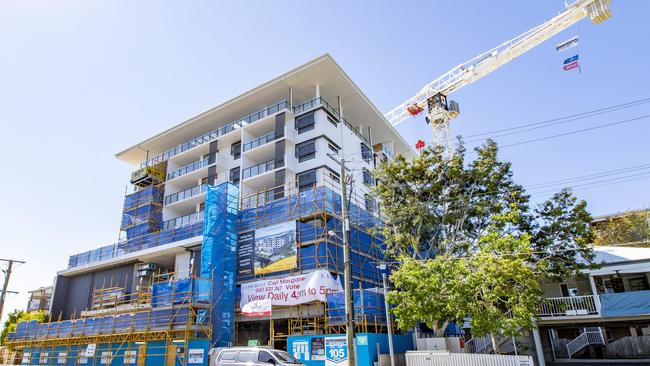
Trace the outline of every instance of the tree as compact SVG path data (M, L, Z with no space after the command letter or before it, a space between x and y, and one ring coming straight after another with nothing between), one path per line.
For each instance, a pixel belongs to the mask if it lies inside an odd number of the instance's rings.
M0 335L0 345L4 345L8 334L15 331L18 323L23 321L27 321L36 320L41 323L47 320L47 314L42 310L31 312L25 312L25 311L17 309L10 313L5 321L2 332Z
M638 243L641 245L647 245L650 240L650 228L648 211L644 211L630 212L610 219L606 221L594 224L595 238L596 245L612 245L628 243Z
M466 163L464 145L459 141L458 148L446 154L441 146L423 150L421 156L409 162L399 156L395 161L382 165L373 173L378 183L372 192L382 204L382 212L385 224L381 229L387 246L387 254L398 263L390 278L396 289L389 294L398 326L405 330L422 321L441 336L450 321L460 322L470 316L473 334L515 335L523 328L532 328L537 307L542 299L541 280L579 270L592 260L593 254L588 245L591 241L590 220L584 201L579 201L566 189L531 210L529 199L522 186L515 183L510 163L499 161L497 144L490 140L475 149L476 159ZM576 260L577 253L584 260Z
M593 242L594 236L589 224L593 219L586 209L586 201L578 201L569 189L564 189L553 195L550 199L538 205L535 211L535 221L532 228L533 234L532 242L538 260L545 259L548 266L546 272L549 277L564 277L571 274L575 274L583 268L593 267L594 253L588 245Z

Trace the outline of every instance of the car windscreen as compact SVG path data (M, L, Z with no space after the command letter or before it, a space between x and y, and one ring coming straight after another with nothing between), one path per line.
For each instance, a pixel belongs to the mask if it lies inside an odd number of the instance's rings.
M284 351L279 351L275 350L270 352L281 362L286 363L291 363L298 364L301 363L292 356L286 352Z

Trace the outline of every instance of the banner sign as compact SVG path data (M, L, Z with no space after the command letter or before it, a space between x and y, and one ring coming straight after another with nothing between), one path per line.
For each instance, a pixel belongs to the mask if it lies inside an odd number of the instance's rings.
M189 349L188 354L188 363L193 364L200 364L204 363L205 353L204 354L204 349L200 348L202 349Z
M348 366L348 353L347 340L346 336L338 336L334 337L325 337L325 366Z
M264 300L258 300L249 302L242 307L241 311L242 315L250 317L259 317L263 316L270 317L272 314L272 302L269 298Z
M296 268L297 264L296 221L291 221L265 227L252 231L240 234L238 246L239 248L239 267L238 271L240 275L264 274Z
M579 40L578 36L574 36L574 37L557 45L556 48L557 51L561 51L569 49L578 45L579 44Z
M273 306L295 305L315 301L325 302L327 295L334 292L343 291L341 283L332 276L328 270L317 270L310 273L276 279L271 279L245 283L241 285L241 298L240 307L243 309L246 304L253 301L270 299Z

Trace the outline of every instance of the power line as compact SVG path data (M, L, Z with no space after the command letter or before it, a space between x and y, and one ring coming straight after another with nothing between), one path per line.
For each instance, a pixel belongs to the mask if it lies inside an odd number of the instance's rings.
M470 135L463 136L466 138L470 138L491 135L497 133L506 132L525 128L527 127L545 125L544 127L561 123L564 123L572 121L591 117L619 110L633 107L642 104L650 102L650 98L646 98L607 107L571 115L547 120L533 123L524 124L517 126ZM499 135L504 136L509 134ZM499 137L498 135L493 137Z
M527 140L510 144L500 145L500 147L507 147L516 146L524 144L547 140L559 137L562 137L580 133L613 126L636 121L644 119L650 117L650 114L624 120L610 123L603 124L591 127L559 134L547 136L539 138Z
M550 185L571 183L586 180L594 179L602 177L610 176L642 170L650 168L650 164L644 164L646 165L641 165L627 168L617 169L575 177L571 178L561 179L550 181L543 183L531 184L533 185L527 185L528 189Z

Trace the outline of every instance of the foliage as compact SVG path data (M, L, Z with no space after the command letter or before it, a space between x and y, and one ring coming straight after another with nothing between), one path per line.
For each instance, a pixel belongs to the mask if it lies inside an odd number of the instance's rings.
M389 294L398 325L402 329L410 328L420 320L441 335L449 321L461 322L470 316L473 334L493 334L514 335L522 329L531 327L538 304L542 299L541 280L574 273L591 264L593 253L588 245L593 240L589 225L591 219L584 201L578 201L569 190L563 190L531 210L530 199L521 186L515 183L510 163L498 160L496 143L489 141L475 149L476 159L466 162L464 145L460 142L452 153L445 153L442 147L424 149L421 156L409 162L399 156L395 161L381 165L374 173L378 183L372 192L382 203L382 212L385 223L381 230L386 242L388 255L398 261L391 279L397 289Z
M546 272L552 277L563 277L575 273L581 269L594 266L593 261L594 257L593 251L587 246L593 242L594 236L588 224L592 221L591 215L586 211L586 201L579 201L567 188L553 195L550 199L538 205L535 211L536 220L533 224L534 235L532 240L537 260L545 259L548 266Z
M18 323L23 321L27 321L36 320L41 323L47 320L47 314L42 310L31 312L25 312L25 311L17 309L10 313L9 312L7 319L5 320L2 332L0 335L0 345L5 345L5 341L8 334L15 331Z
M622 215L610 219L604 222L594 224L595 238L596 245L611 245L633 243L640 243L640 245L647 245L650 240L650 227L648 211L643 211L639 212L628 212Z

